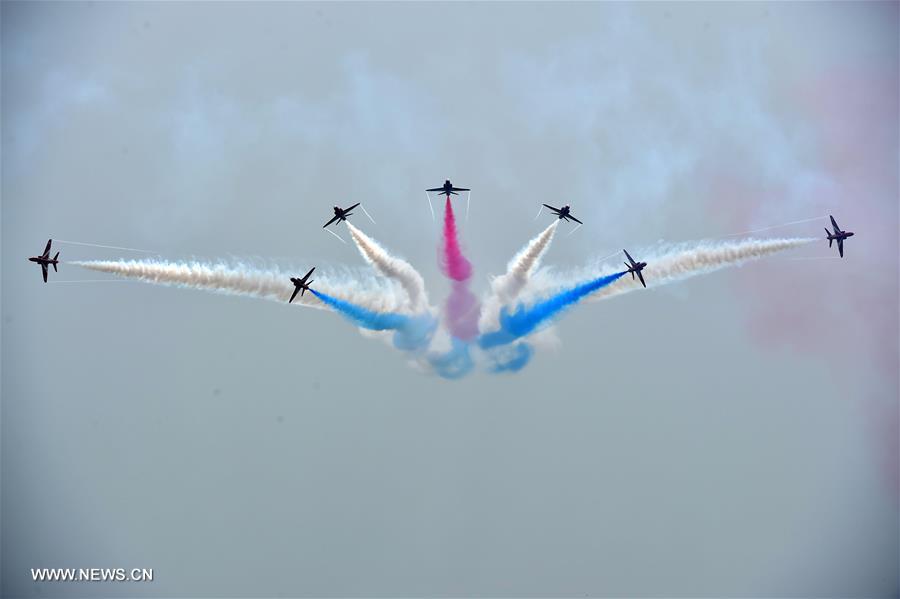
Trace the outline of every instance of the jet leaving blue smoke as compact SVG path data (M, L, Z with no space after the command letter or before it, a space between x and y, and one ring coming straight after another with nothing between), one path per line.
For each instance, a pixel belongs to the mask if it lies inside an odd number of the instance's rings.
M628 271L618 273L598 278L557 294L528 308L520 304L514 313L510 313L504 308L500 315L500 330L482 335L478 340L479 346L483 349L488 349L508 344L535 331L540 326L545 324L558 315L564 310L586 296L616 281Z
M396 331L392 341L397 348L406 351L414 351L427 347L437 326L437 321L429 315L411 316L395 313L383 313L370 310L347 301L336 298L322 292L310 289L313 294L324 303L361 328L376 331Z

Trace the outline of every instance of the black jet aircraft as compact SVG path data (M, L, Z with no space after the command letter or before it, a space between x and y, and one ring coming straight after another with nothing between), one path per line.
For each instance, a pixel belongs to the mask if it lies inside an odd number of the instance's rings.
M546 204L542 205L546 207L554 213L560 219L570 220L578 223L583 224L582 222L570 214L570 205L565 205L561 208L558 209Z
M294 284L295 288L289 302L290 304L294 300L298 292L300 292L302 297L305 293L305 291L310 289L309 286L313 281L308 279L315 269L314 266L304 277L300 278L291 277L290 281Z
M361 203L357 203L347 208L342 210L339 206L334 206L334 216L322 227L324 228L336 222L344 221L352 214L352 210L359 206Z
M54 272L58 272L57 268L59 252L56 252L52 259L49 256L51 250L52 238L47 243L44 253L40 256L31 257L27 260L40 264L42 269L43 280L46 284L48 275L48 265L53 265Z
M834 230L833 235L826 227L826 236L829 242L829 247L832 247L832 243L836 240L840 256L843 257L844 254L843 249L843 243L845 239L854 235L854 233L850 231L843 231L840 229L833 216L829 216Z
M459 188L453 186L450 180L446 180L442 187L434 188L425 190L428 192L441 192L437 195L446 195L449 199L450 195L459 195L455 192L464 191L472 191L467 188Z
M641 271L647 266L647 262L635 262L634 260L627 251L623 249L624 252L630 263L625 263L627 270L626 272L630 272L634 281L635 275L639 278L643 286L646 288L646 284L642 275Z

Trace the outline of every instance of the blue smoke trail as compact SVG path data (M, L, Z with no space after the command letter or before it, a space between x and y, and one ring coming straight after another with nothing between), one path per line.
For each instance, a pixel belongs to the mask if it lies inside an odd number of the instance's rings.
M405 326L410 317L405 315L388 312L378 312L372 311L347 301L339 299L318 291L309 289L314 295L326 304L362 328L375 331L398 330Z
M392 341L399 350L412 351L424 348L428 345L437 326L437 321L429 315L411 316L389 312L376 312L318 291L310 289L313 294L324 303L361 328L376 331L396 331Z
M598 278L557 294L528 308L520 304L514 313L509 313L505 307L500 316L500 330L482 335L478 340L479 346L483 349L488 349L504 345L529 334L558 315L564 310L586 296L614 282L624 275L627 271L617 273Z
M396 348L403 351L417 351L425 348L430 344L432 337L438 326L438 320L428 314L419 316L409 317L403 328L397 330L393 338L393 343Z
M444 354L433 354L428 356L428 361L438 375L447 379L458 379L469 373L475 366L470 354L470 344L454 337L452 339L452 349Z
M533 355L534 351L531 345L523 342L510 346L505 346L496 348L490 351L490 356L493 362L489 368L490 372L495 373L508 372L512 373L517 372L527 365Z

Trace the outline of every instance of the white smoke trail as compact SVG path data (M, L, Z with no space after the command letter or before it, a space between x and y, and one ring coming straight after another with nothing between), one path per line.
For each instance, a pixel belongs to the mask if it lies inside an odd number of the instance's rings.
M427 198L431 214L432 219L433 223L435 220L435 216L432 203L431 202L429 193L426 190L426 198Z
M93 280L58 280L48 281L49 284L62 284L85 283L130 283L135 281L124 279L95 279Z
M152 254L158 254L158 252L147 250L127 247L107 245L83 242L56 239L55 243L70 244L82 246L128 251Z
M542 257L550 246L559 222L557 219L543 231L527 243L512 259L508 264L506 273L491 279L491 294L483 301L482 312L479 321L479 329L483 331L495 329L498 324L501 307L512 303L526 286L531 275L538 266Z
M734 237L739 236L750 235L758 233L786 227L798 224L806 223L829 218L826 216L819 216L815 217L799 220L789 222L757 229L724 235L723 235L718 238Z
M843 259L839 256L816 256L814 257L803 257L789 258L788 260L794 261L797 260L839 260Z
M341 243L346 244L346 243L338 234L331 230L326 228L325 231L331 234L338 239Z
M752 238L747 240L715 242L708 241L683 243L658 249L654 251L634 253L635 259L648 262L643 272L648 288L664 285L731 266L735 266L783 251L797 248L819 240L815 238L789 238L761 240ZM609 265L589 267L562 274L549 269L542 269L534 274L528 287L523 293L531 300L546 296L582 282L624 270ZM599 290L587 299L592 300L604 299L642 288L640 282L626 275L614 283Z
M411 264L390 254L374 240L369 237L353 225L347 222L351 237L365 260L384 276L397 281L402 286L409 298L409 308L414 313L419 313L428 309L428 299L423 277Z
M230 264L197 262L172 262L161 260L113 260L109 261L79 261L70 263L91 270L156 284L185 287L223 293L250 296L287 303L294 290L290 277L303 275L272 269L261 270L242 263ZM401 311L405 302L404 294L394 283L358 274L345 274L321 273L317 270L315 274L313 288L372 310L381 311ZM309 292L302 296L298 295L293 303L314 308L327 309L325 305Z
M360 207L369 219L373 224L377 224L376 222L368 212L362 204L360 204ZM348 223L349 225L349 221L347 221Z

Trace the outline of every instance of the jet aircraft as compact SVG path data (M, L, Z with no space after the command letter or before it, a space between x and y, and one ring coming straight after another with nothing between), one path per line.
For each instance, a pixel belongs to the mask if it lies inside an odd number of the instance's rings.
M829 247L832 247L832 243L836 240L838 247L839 253L842 258L844 254L843 249L843 243L845 239L854 235L854 233L850 231L843 231L840 229L833 216L829 216L834 229L834 233L830 232L826 227L826 237L829 242Z
M315 269L314 266L304 277L300 278L291 277L290 281L294 284L295 288L289 302L290 304L294 299L299 291L302 297L305 293L305 291L310 289L309 286L313 281L308 279Z
M51 249L52 239L49 239L44 252L42 255L28 258L28 260L39 264L41 264L43 279L46 284L48 275L48 265L53 265L54 272L58 272L57 268L59 252L58 252L51 258L49 257Z
M346 218L352 215L352 210L359 206L361 203L357 203L347 208L342 210L339 206L334 206L334 216L327 222L323 225L323 229L333 223L343 221L348 219Z
M441 187L429 189L425 190L428 192L439 192L438 196L439 195L446 195L449 199L450 195L459 195L455 192L464 191L472 191L467 188L459 188L453 186L450 180L445 180L445 183Z
M635 262L634 260L627 251L623 249L624 252L630 263L625 263L628 272L632 273L632 279L634 280L636 274L642 284L646 289L646 284L642 275L641 271L647 266L647 262Z
M570 220L578 223L583 224L582 222L570 214L570 205L565 205L561 208L555 208L547 204L542 205L550 210L560 219Z

